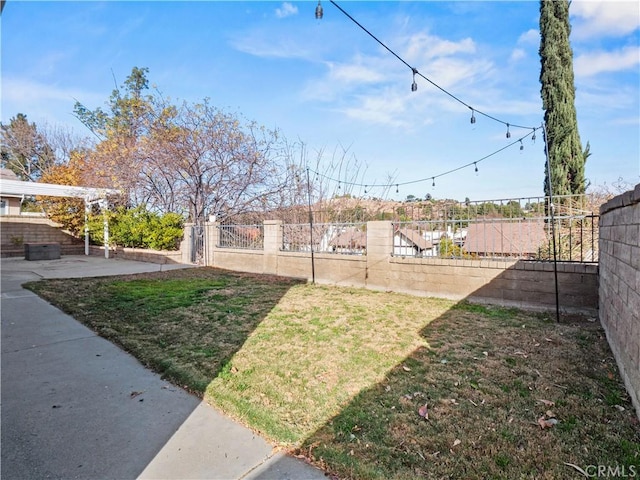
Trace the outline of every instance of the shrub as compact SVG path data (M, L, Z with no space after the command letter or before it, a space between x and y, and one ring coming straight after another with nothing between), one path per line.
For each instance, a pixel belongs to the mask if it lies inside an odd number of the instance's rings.
M132 209L120 207L114 211L107 212L107 217L109 224L109 244L118 246L159 250L177 250L183 234L183 220L180 215L173 213L160 214L147 211L143 205ZM89 223L91 242L104 245L103 214L91 215Z

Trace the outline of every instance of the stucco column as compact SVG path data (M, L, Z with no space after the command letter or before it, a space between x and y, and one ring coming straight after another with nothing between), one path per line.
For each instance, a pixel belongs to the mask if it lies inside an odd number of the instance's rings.
M392 223L388 221L371 221L367 223L367 265L366 286L381 289L388 289L390 285L389 281L390 275L389 260L393 251L393 230Z
M267 274L278 274L278 255L282 247L283 241L283 230L282 228L283 222L279 220L266 220L263 222L264 234L264 245L263 268L263 272Z

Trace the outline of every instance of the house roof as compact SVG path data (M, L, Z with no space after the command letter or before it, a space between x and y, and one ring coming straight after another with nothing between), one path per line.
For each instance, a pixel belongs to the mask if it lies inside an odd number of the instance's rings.
M401 228L396 231L396 235L397 234L403 237L410 243L417 247L421 251L430 249L433 247L433 243L422 236L417 230L406 228Z
M364 232L355 228L349 228L344 231L332 239L329 243L332 246L338 248L366 248L366 232Z
M495 253L507 255L520 254L535 254L538 250L547 240L543 220L533 221L488 221L480 223L470 223L467 229L467 236L463 248L466 252L482 254Z

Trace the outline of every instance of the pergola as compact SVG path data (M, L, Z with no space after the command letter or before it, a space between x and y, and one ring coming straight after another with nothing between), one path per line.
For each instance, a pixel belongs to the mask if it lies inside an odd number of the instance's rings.
M105 258L109 258L109 249L108 244L109 234L109 230L106 212L108 208L108 204L107 199L109 195L117 195L122 193L119 190L113 189L73 186L43 183L30 182L3 178L0 181L0 196L14 197L37 196L63 197L70 198L80 198L84 200L85 204L85 255L89 255L89 238L88 215L91 205L98 203L104 212L103 222L104 232Z

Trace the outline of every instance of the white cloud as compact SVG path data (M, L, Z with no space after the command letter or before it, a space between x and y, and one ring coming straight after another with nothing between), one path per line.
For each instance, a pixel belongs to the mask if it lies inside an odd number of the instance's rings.
M5 120L18 113L25 113L33 120L37 122L46 121L52 123L76 123L71 115L76 98L89 105L98 104L104 100L104 95L92 93L75 88L60 87L54 84L47 84L22 78L4 77L2 81L2 114L8 116Z
M406 99L396 95L381 95L362 97L358 104L344 109L344 113L351 118L369 123L374 123L398 127L407 126L407 122L403 120L403 114L406 110Z
M257 57L268 58L306 58L310 55L310 51L308 47L286 37L265 39L268 35L264 32L255 32L251 35L244 35L232 41L232 46L240 51Z
M584 39L596 36L607 36L620 37L633 32L640 27L640 5L636 0L630 1L626 0L610 1L574 0L571 4L570 13L573 18L572 37L579 39Z
M629 46L619 50L610 52L602 51L592 52L578 56L574 62L574 71L577 76L585 77L607 72L617 72L631 69L636 67L640 62L640 47L634 46Z
M298 14L298 7L293 5L292 4L288 2L284 2L281 7L276 9L276 16L279 18L283 18Z
M406 44L404 48L404 55L409 62L423 62L435 58L449 56L459 54L473 54L476 50L476 46L472 39L466 38L458 42L454 42L433 36L423 32L411 36L406 39Z
M329 76L331 79L345 83L375 83L383 80L384 76L378 71L369 67L358 64L345 65L329 64L330 69Z
M34 102L56 100L68 100L73 97L73 93L69 89L60 88L54 85L45 84L25 79L5 78L2 79L2 92L3 102L21 103L22 102Z
M539 45L540 41L540 33L538 29L531 29L525 32L519 36L517 43L520 45Z
M519 48L517 48L512 51L510 58L510 60L515 62L516 61L520 60L526 57L526 53L523 49Z

